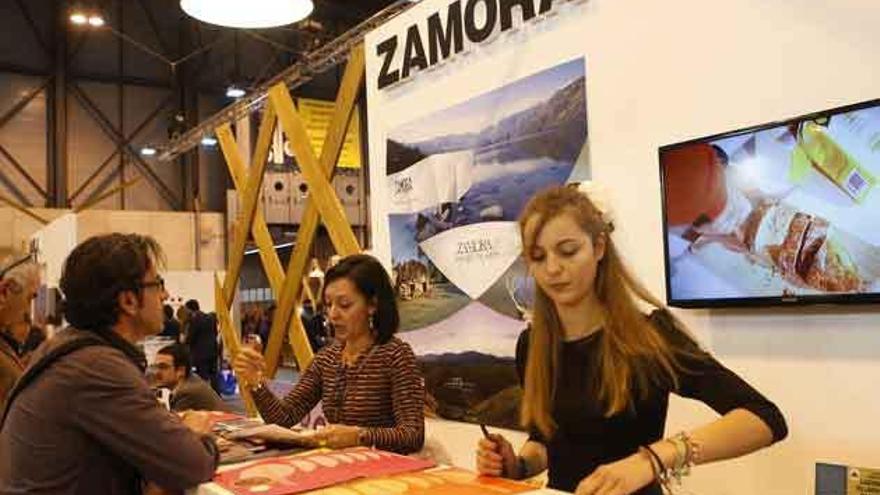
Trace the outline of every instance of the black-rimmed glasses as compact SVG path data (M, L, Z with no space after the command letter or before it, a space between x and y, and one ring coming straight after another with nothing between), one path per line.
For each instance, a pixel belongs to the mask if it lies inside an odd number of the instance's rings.
M157 275L154 281L145 282L141 282L138 286L140 288L157 287L164 290L165 286L165 281L161 276Z

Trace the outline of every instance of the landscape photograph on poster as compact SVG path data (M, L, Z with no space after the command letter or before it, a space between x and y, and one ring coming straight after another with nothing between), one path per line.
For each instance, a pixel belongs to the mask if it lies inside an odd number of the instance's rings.
M491 91L394 127L386 135L386 171L392 275L401 311L401 337L413 346L425 374L428 388L438 405L438 412L446 417L515 427L519 393L513 360L517 337L525 327L523 302L529 298L516 220L531 196L547 186L568 182L576 170L579 177L589 176L585 60L579 57L507 83Z

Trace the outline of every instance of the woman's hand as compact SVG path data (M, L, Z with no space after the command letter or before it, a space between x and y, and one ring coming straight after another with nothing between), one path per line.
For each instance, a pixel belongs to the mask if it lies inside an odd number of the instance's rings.
M490 434L488 438L480 438L476 454L476 464L477 470L480 474L492 476L501 476L511 478L520 478L525 473L518 473L517 458L512 446L504 437L498 434Z
M338 449L349 447L358 446L361 431L361 427L337 424L335 425L330 425L318 431L314 434L313 438L317 446Z
M653 482L655 478L651 459L647 455L640 452L613 463L600 466L591 474L582 480L575 491L575 495L629 495Z
M265 361L262 355L254 349L247 347L242 347L234 359L233 364L234 371L240 383L246 387L254 387L262 381L265 368Z

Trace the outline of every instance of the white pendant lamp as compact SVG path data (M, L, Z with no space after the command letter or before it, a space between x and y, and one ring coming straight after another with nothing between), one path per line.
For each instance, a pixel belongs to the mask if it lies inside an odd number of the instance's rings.
M313 0L180 0L181 8L189 15L204 22L221 26L240 28L266 28L287 25L301 20L307 17L313 10Z

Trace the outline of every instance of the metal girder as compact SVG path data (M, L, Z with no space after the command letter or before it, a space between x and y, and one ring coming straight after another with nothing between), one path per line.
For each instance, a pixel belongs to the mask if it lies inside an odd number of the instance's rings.
M23 16L34 37L46 56L51 59L53 55L52 51L49 45L43 37L38 28L34 20L26 6L23 0L15 0L15 2Z
M37 192L45 199L47 198L47 193L27 171L15 157L0 143L0 155L2 155Z
M118 37L117 69L119 78L124 77L124 58L125 52L124 41L125 13L124 8L125 2L122 0L115 0L117 12L117 17L120 21L119 29L122 35ZM120 135L125 136L125 85L121 82L117 84L117 119ZM125 175L126 155L123 153L119 155L118 175L119 177L119 201L120 209L125 210L125 187L121 187L125 182ZM100 191L96 191L86 200L85 205L89 205L94 204L102 200L105 196L99 194ZM80 206L83 208L89 206Z
M172 89L172 84L168 81L162 81L157 79L136 77L137 76L122 76L111 74L104 74L92 72L87 73L78 71L70 74L70 78L73 80L111 84L122 84L134 86L139 86L166 89Z
M122 177L123 171L123 167L117 165L111 172L106 175L79 206L73 205L73 199L70 200L71 207L78 209L87 209L82 206L87 205L95 202L95 198L102 195L103 191L109 187L116 179ZM112 162L112 158L106 162L108 166Z
M0 128L4 125L16 115L43 89L50 79L47 79L43 84L24 97L0 118ZM0 152L18 172L24 176L26 180L42 194L42 190L39 186L14 157L0 144ZM33 206L21 190L4 174L0 173L0 180L13 195L25 206ZM3 200L11 205L13 203L8 200Z
M44 81L21 99L10 109L0 117L0 128L7 124L10 120L22 110L41 92L47 87L52 80L52 77L47 77Z
M397 0L391 5L340 36L306 55L299 61L256 88L248 95L206 119L179 138L173 141L160 152L159 159L163 161L169 161L198 144L202 137L213 133L216 128L223 124L235 121L247 114L265 105L269 88L281 83L292 89L308 82L315 74L319 74L332 67L345 61L352 49L361 43L366 34L412 6L412 2L408 0Z
M19 203L27 207L32 207L33 205L19 188L5 174L0 174L0 182L17 198Z
M85 30L83 31L79 31L79 35L76 39L69 53L68 58L68 62L70 66L72 66L76 58L81 51L85 44L91 32L92 31ZM64 28L66 32L66 25Z
M67 206L67 176L68 170L67 129L67 107L68 101L66 88L68 73L68 37L66 13L62 2L55 2L53 10L55 22L55 29L52 33L53 53L51 70L52 78L50 87L47 91L46 124L48 133L47 144L47 206L63 208Z
M141 0L137 0L146 17L149 25L158 43L159 43L162 54L167 58L171 59L171 50L169 46L161 35L154 13L148 2Z
M129 181L123 181L118 185L110 190L99 194L97 192L88 198L84 203L73 210L74 213L78 213L90 208L107 198L118 192L122 192L127 188L135 184L141 180L143 176L139 176ZM110 175L114 177L122 173L123 169L120 167Z
M130 144L126 144L124 138L92 100L74 83L70 83L69 87L72 93L99 125L105 133L133 159L133 162L137 167L147 178L154 187L171 207L175 209L180 209L181 202L166 184L155 173L133 148Z
M52 75L48 69L42 68L37 68L5 62L0 62L0 72L10 73L28 76L47 77L51 77Z
M171 93L160 102L160 103L124 140L123 145L131 143L146 127L149 123L153 121L157 115L171 103L175 95ZM84 181L70 197L68 201L73 202L88 186L110 163L122 149L118 144L116 148L98 168Z
M178 111L183 113L184 125L188 128L196 124L198 117L198 95L191 89L195 82L196 76L201 70L210 58L204 57L197 68L187 65L175 67L173 72ZM178 165L181 177L183 204L183 209L195 208L199 194L199 154L197 150L180 157ZM201 32L196 24L190 19L178 25L178 45L181 51L189 51L194 44L195 35L199 37L198 44L202 48Z

